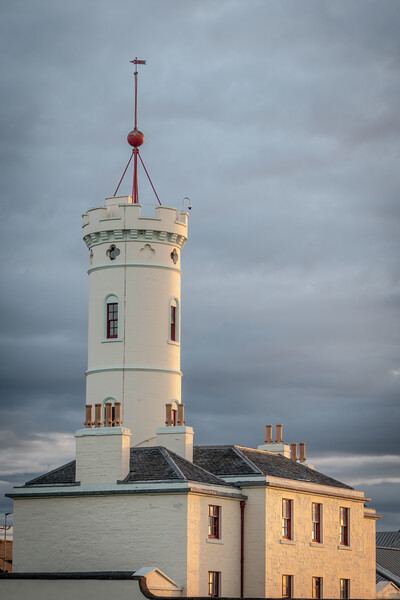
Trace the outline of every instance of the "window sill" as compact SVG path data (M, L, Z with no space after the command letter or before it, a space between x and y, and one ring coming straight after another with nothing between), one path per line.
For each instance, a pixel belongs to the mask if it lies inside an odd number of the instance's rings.
M208 543L217 544L224 544L224 541L222 539L214 538L206 538L206 542Z
M104 338L101 343L106 343L121 342L123 341L122 338L109 338L111 339Z
M281 538L280 541L281 544L296 545L296 544L295 540L285 539Z
M168 344L174 345L176 346L180 346L180 342L179 341L169 340L168 339Z
M319 542L310 542L310 546L312 547L321 548L325 548L325 545L323 543Z
M344 545L338 545L338 548L339 550L343 550L352 551L352 547Z

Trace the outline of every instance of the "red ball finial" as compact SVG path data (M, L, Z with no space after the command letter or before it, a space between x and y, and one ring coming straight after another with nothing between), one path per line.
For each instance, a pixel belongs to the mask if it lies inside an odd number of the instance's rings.
M144 143L145 137L143 133L136 128L130 132L127 137L127 141L131 146L136 148L140 146Z

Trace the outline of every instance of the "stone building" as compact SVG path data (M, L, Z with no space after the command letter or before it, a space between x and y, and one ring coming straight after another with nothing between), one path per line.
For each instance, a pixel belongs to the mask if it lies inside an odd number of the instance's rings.
M97 591L124 597L126 581L146 577L147 585L155 595L228 597L375 598L375 510L366 507L364 493L322 474L307 464L303 445L297 458L297 446L284 443L279 425L273 440L271 426L267 426L266 441L256 449L237 446L193 446L193 429L186 425L181 395L180 347L181 335L181 253L187 239L188 215L187 211L158 205L152 217L144 216L136 196L106 198L105 205L88 210L83 217L83 236L89 251L89 336L85 427L76 432L76 460L14 489L14 534L13 579L0 581L10 598L23 597L23 580L35 574L37 597L44 596L38 582L47 583L47 593L55 593L49 582L58 577L69 582L56 590L60 600L70 593L73 578L83 593L96 578L109 581ZM118 579L121 587L111 593L107 586Z

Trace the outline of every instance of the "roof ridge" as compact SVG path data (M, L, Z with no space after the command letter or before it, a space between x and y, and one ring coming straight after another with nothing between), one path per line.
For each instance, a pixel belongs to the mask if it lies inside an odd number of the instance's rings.
M264 475L262 471L249 459L241 452L240 448L247 449L251 449L234 445L233 448L234 452L239 455L239 457L243 459L245 463L252 468L254 472L259 474Z
M173 469L180 479L185 480L187 480L186 479L183 473L169 453L169 450L162 446L157 446L161 453Z

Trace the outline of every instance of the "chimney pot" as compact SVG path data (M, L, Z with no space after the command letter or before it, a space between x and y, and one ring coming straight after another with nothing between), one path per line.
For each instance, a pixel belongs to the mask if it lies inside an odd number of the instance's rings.
M301 443L299 444L300 450L300 455L299 460L301 463L306 462L306 445L305 443Z
M173 425L172 410L172 405L171 403L167 403L166 406L166 420L165 422L166 426L171 426Z
M266 425L266 438L265 440L266 444L272 444L272 425Z
M184 405L183 403L179 403L177 407L178 411L177 420L177 424L178 426L182 426L185 425L184 414Z
M86 414L85 427L88 428L92 428L93 424L94 424L92 420L92 405L86 405Z
M282 431L283 427L282 424L278 424L277 426L276 424L276 443L278 444L282 444L283 442Z
M102 405L100 404L95 404L95 427L98 428L102 427Z
M111 427L112 425L112 404L110 403L106 403L105 406L105 418L104 423L105 427Z
M297 445L296 443L292 443L291 446L291 460L297 462Z
M115 411L115 416L114 420L115 424L116 427L120 427L122 425L121 410L121 402L116 402L114 403Z

